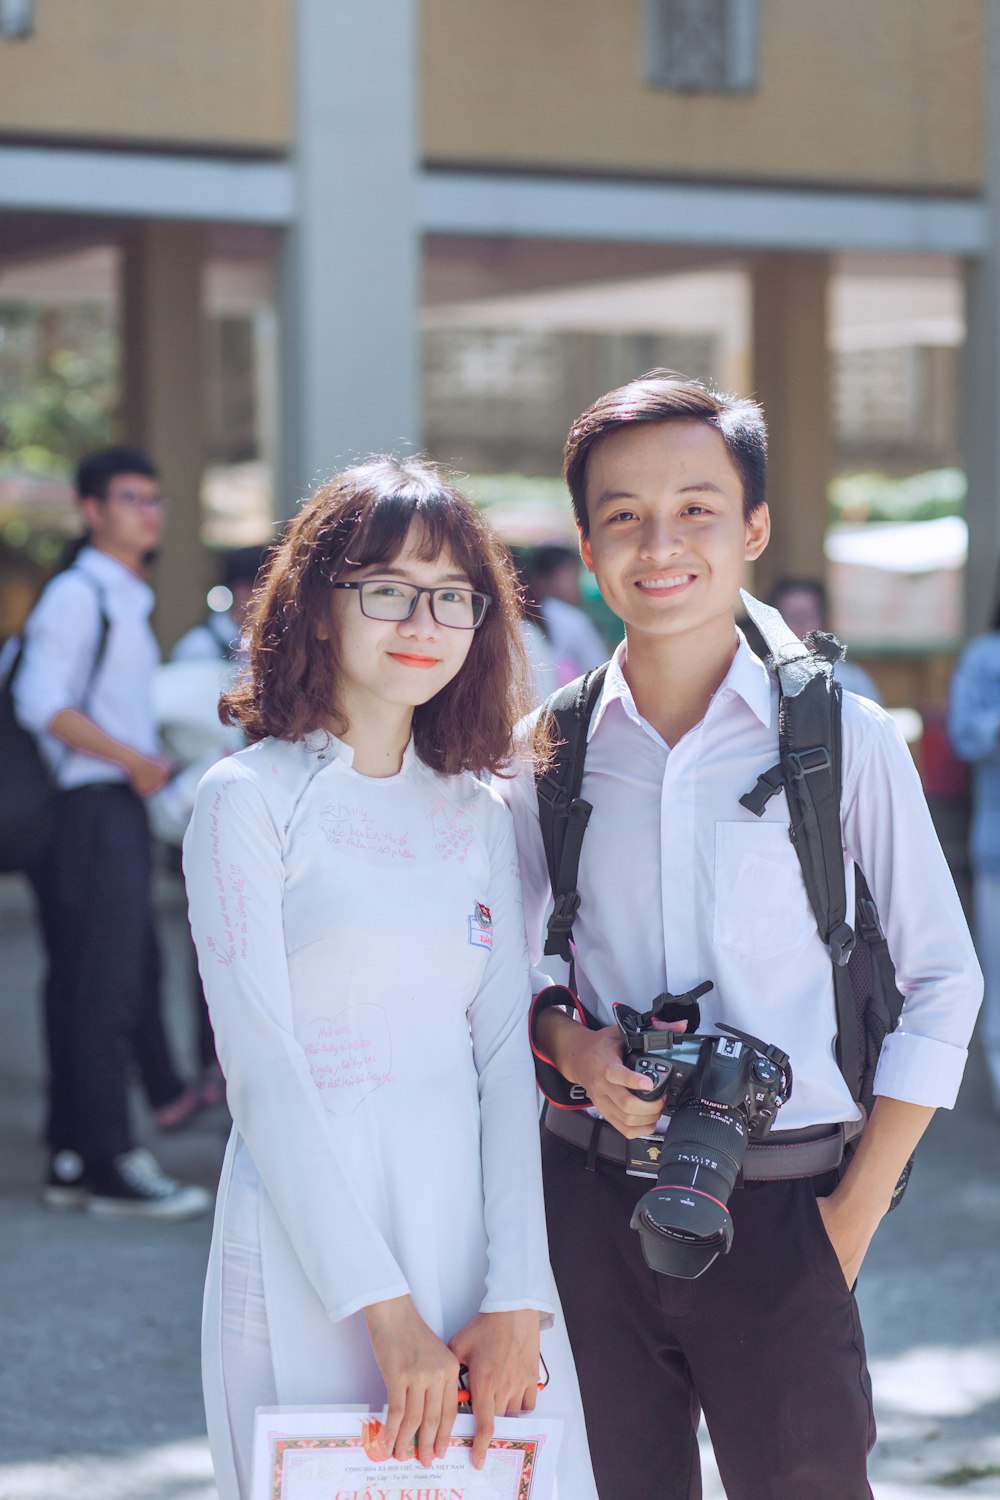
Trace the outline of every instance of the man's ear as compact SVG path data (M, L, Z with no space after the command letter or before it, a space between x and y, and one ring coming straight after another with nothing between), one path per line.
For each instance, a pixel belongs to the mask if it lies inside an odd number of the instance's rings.
M78 502L78 506L86 531L91 534L96 528L102 513L103 502L93 496L81 497Z
M748 562L760 557L768 544L770 536L770 518L767 503L762 503L752 513L746 523L746 535L745 558Z
M579 534L579 547L581 559L589 572L593 573L593 566L591 548L589 537L585 536L578 528Z

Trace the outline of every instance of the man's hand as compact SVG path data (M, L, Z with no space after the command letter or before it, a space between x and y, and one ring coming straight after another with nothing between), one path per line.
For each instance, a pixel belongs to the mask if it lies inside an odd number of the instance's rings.
M67 708L56 714L48 725L48 732L77 752L99 758L119 765L125 772L132 787L139 796L146 797L159 790L169 778L173 769L169 760L161 755L148 756L110 736L79 710Z
M562 1011L552 1007L537 1018L538 1039L560 1073L571 1083L582 1086L603 1118L629 1140L651 1133L662 1112L660 1101L649 1102L635 1096L631 1091L647 1092L653 1085L651 1081L626 1068L622 1060L623 1040L616 1025L592 1031L573 1020Z
M888 1209L896 1182L933 1116L934 1109L887 1097L879 1097L852 1159L839 1184L828 1197L817 1200L821 1217L839 1261L848 1286L853 1287L875 1231Z
M159 756L150 757L133 751L123 765L133 789L140 797L148 797L160 789L170 777L172 769L171 761Z
M459 1360L423 1321L409 1295L372 1304L364 1309L372 1349L387 1390L387 1416L382 1436L387 1457L405 1460L414 1456L427 1468L435 1457L445 1455L457 1409Z
M847 1286L853 1288L871 1241L882 1217L881 1211L875 1211L863 1204L852 1203L838 1196L839 1189L827 1197L818 1199L817 1204L825 1229L839 1261Z
M493 1432L495 1416L533 1410L536 1404L539 1363L539 1315L537 1311L521 1311L476 1314L449 1342L448 1347L461 1363L468 1367L475 1427L472 1455L473 1468L482 1469Z

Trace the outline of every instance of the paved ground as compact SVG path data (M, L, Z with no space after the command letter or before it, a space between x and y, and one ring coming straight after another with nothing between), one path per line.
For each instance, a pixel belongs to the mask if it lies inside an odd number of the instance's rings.
M183 1225L116 1224L43 1212L36 1199L45 1156L38 1142L40 1115L37 983L40 964L26 893L16 880L0 879L0 1285L0 1500L42 1500L85 1495L90 1500L214 1500L200 1401L197 1342L201 1285L210 1229L207 1219ZM862 1295L881 1431L872 1469L876 1500L915 1500L949 1492L1000 1499L1000 1123L987 1106L984 1073L975 1055L959 1110L934 1122L903 1210L886 1222L864 1270ZM228 1127L222 1110L168 1140L147 1135L164 1164L179 1176L212 1185ZM160 901L168 967L170 1021L184 1057L190 1045L179 893L165 880ZM754 1351L746 1378L764 1380L780 1349ZM717 1478L708 1472L705 1500L723 1500Z

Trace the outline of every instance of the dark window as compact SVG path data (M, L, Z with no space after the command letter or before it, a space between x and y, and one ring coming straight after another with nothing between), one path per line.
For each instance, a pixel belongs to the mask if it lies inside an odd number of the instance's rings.
M759 0L646 0L646 67L648 82L657 87L689 92L746 92L757 87Z

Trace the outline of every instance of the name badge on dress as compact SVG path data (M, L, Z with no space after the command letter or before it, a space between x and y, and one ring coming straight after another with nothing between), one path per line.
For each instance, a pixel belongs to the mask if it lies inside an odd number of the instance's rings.
M493 945L493 927L491 914L489 908L482 903L476 901L473 913L468 917L469 943L475 947L491 950Z

